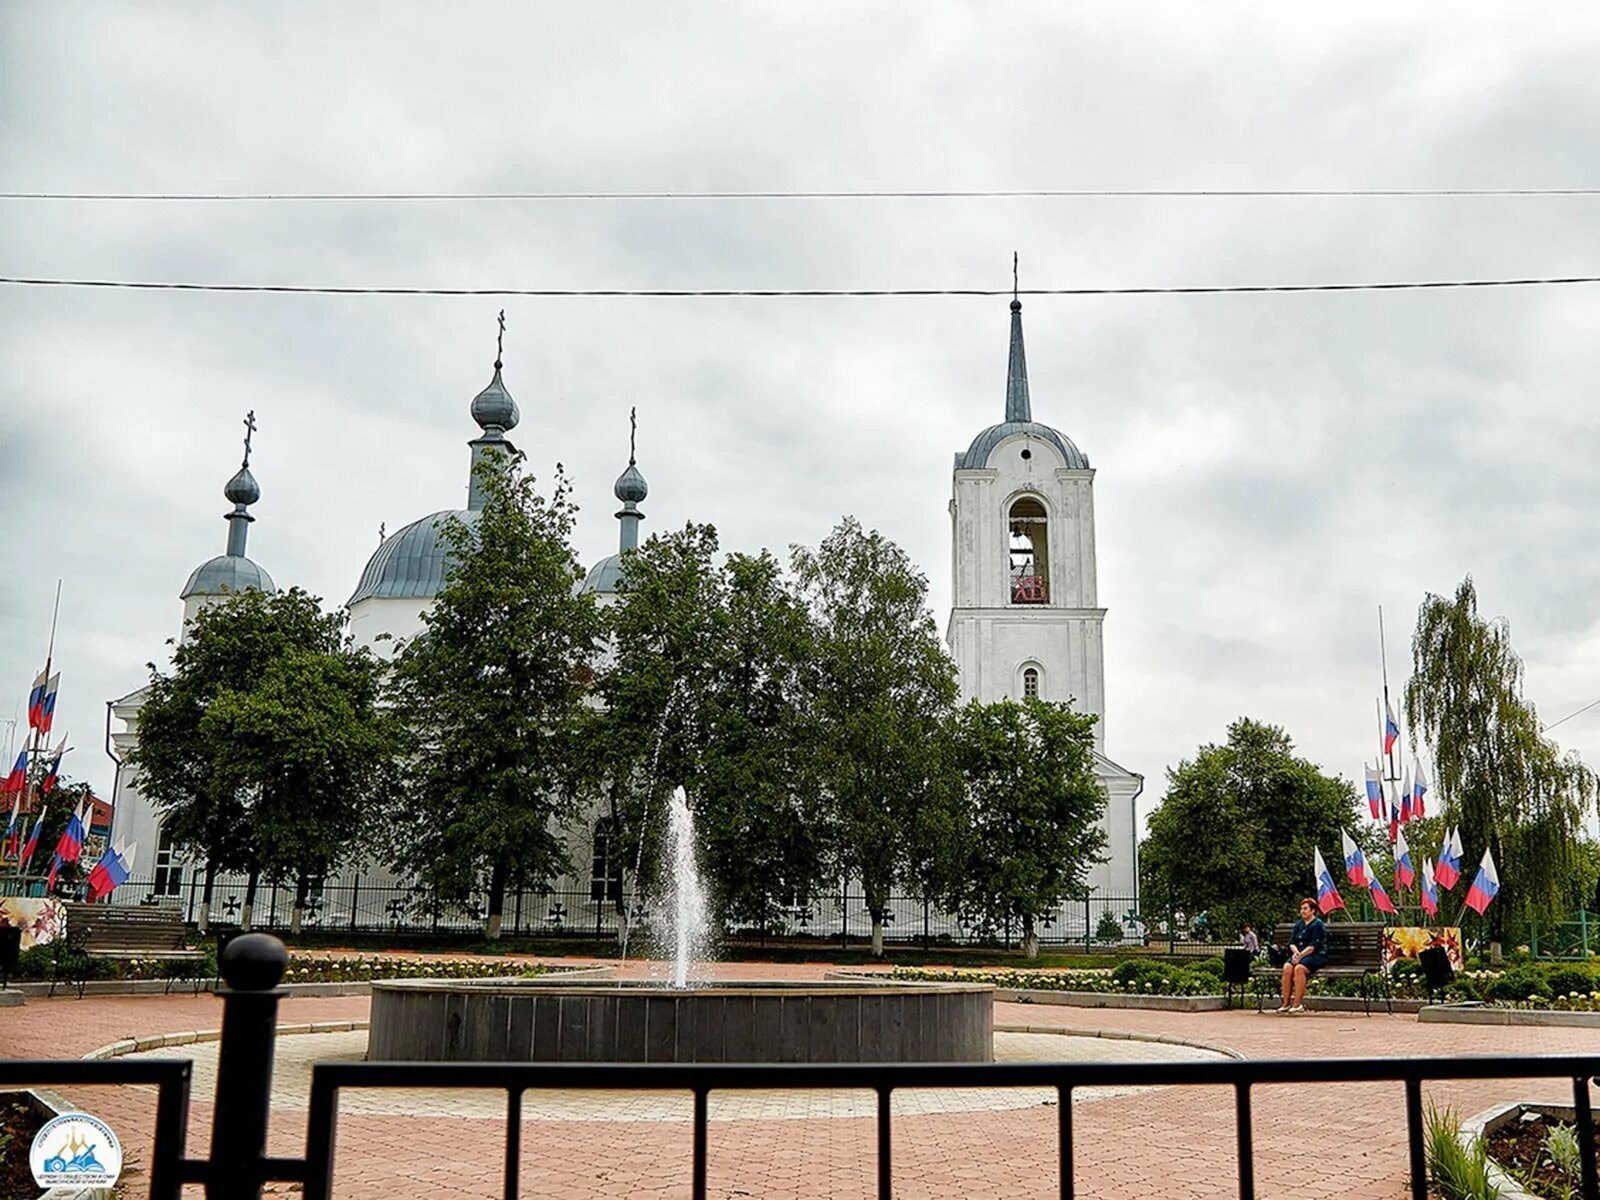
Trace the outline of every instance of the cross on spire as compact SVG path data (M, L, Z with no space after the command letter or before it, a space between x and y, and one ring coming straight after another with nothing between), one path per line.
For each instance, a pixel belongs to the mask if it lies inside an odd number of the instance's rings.
M1019 304L1019 257L1018 252L1014 251L1013 258L1013 304Z
M498 315L498 326L496 359L494 365L496 370L501 370L503 354L503 338L506 327L505 310L501 309Z
M248 468L253 434L257 427L253 410L250 410L243 422L246 429L246 434L244 440L244 457L241 465L241 469Z
M634 466L636 461L635 456L636 430L637 425L636 416L636 407L630 407L630 450L629 465Z

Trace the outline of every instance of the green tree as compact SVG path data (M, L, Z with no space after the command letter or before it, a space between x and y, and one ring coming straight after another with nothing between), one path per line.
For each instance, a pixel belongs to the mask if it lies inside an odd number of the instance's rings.
M1106 840L1100 825L1106 798L1094 771L1093 729L1096 717L1074 712L1069 706L1030 700L982 704L974 700L956 712L949 723L950 755L964 792L964 818L961 842L966 848L960 873L950 896L951 906L993 928L1015 920L1021 925L1024 954L1031 959L1038 955L1037 922L1068 898L1084 895L1089 866L1098 861Z
M1434 748L1435 787L1447 814L1459 827L1466 851L1461 868L1469 884L1486 847L1492 851L1502 889L1485 916L1491 941L1501 942L1506 928L1561 916L1584 872L1576 853L1583 818L1596 799L1596 776L1573 754L1563 757L1556 743L1544 737L1533 705L1523 697L1523 664L1512 648L1508 623L1481 618L1473 581L1467 577L1450 600L1430 593L1421 604L1413 640L1413 673L1405 688L1405 710L1412 730Z
M927 581L899 546L876 531L866 532L854 517L845 517L816 550L793 547L792 559L800 593L810 609L815 629L815 663L808 675L806 702L817 777L828 807L833 843L830 856L836 875L860 880L872 923L872 953L882 955L884 918L896 882L915 882L931 856L918 840L938 824L927 819L946 791L937 733L957 694L955 666L941 646L927 600Z
M1169 770L1167 792L1148 820L1148 834L1140 850L1147 911L1171 908L1207 912L1212 928L1231 932L1247 920L1264 929L1292 916L1297 898L1313 893L1313 850L1320 849L1336 881L1343 881L1341 831L1349 829L1376 862L1384 859L1376 834L1362 831L1365 803L1346 779L1324 774L1316 764L1295 755L1292 741L1283 729L1243 717L1229 725L1227 743L1203 745L1194 757ZM1346 905L1357 910L1361 894L1352 888L1346 892Z
M392 696L396 712L413 739L395 813L391 857L451 901L464 902L481 887L487 891L486 934L499 937L507 887L545 887L569 865L560 825L575 810L571 798L581 784L574 746L585 698L589 694L600 626L593 598L576 590L582 573L570 542L576 511L559 464L550 498L541 496L515 459L490 451L474 469L485 499L473 525L451 517L441 530L454 562L418 636L404 646L394 663Z
M243 592L206 607L188 623L168 673L151 666L151 682L139 714L138 745L129 761L139 771L140 788L162 815L162 826L178 847L205 861L202 924L208 920L215 878L220 871L247 872L246 922L260 876L297 871L298 859L278 859L281 844L259 836L289 810L310 829L346 828L338 813L360 808L373 798L370 792L317 787L297 795L287 780L308 779L329 766L326 748L345 739L368 745L385 722L372 705L373 656L348 644L341 613L324 612L317 598L297 588L281 593ZM321 664L321 680L338 691L320 696L284 694L286 672L304 674L307 664ZM298 705L307 712L292 728L265 732L262 718L247 724L243 714L263 706L280 714ZM330 864L341 856L337 848L325 860ZM360 847L347 842L342 849L355 853Z
M269 662L252 688L223 692L214 699L201 721L202 736L219 748L215 771L221 785L255 797L250 814L254 858L270 879L291 882L294 892L290 930L300 931L309 886L370 841L376 831L373 815L392 792L402 732L390 712L379 703L382 667L374 655L330 641L319 648L291 647ZM246 924L255 891L253 880L246 897Z
M725 922L761 927L771 923L785 906L808 902L819 881L822 835L806 783L806 757L800 747L799 679L808 661L809 622L771 554L729 556L719 567L716 530L691 524L681 531L651 539L625 559L619 601L607 614L613 658L599 685L604 706L593 714L587 745L601 760L592 774L609 800L610 826L646 878L656 875L667 790L681 783L690 796L712 893Z

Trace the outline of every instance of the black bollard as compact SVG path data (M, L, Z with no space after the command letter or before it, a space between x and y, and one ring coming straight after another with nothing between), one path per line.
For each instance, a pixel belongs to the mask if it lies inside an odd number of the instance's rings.
M224 1008L206 1191L207 1200L259 1200L264 1177L277 1013L282 990L277 987L287 966L287 950L279 940L261 932L232 937L220 956L220 972L227 989L222 994Z

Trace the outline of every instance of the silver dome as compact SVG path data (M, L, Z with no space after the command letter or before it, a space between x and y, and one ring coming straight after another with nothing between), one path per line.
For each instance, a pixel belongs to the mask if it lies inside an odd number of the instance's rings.
M384 540L368 561L355 591L347 603L351 605L370 598L433 598L441 590L453 562L451 551L443 535L443 526L448 518L455 517L472 528L480 515L475 510L441 510L411 523Z
M275 583L267 572L250 558L240 555L224 555L213 558L194 570L179 597L186 600L195 595L217 595L227 592L237 593L254 590L269 594L276 593Z

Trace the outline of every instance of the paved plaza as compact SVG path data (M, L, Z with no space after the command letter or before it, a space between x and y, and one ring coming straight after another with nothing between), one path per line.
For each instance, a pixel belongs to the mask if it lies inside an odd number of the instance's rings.
M1486 1028L1419 1023L1411 1016L1312 1014L1295 1018L1248 1012L1186 1014L998 1004L997 1056L1008 1061L1203 1057L1226 1052L1251 1058L1594 1052L1600 1038L1585 1029ZM687 1196L691 1153L688 1097L577 1094L534 1098L524 1112L522 1194L529 1197ZM1232 1096L1202 1089L1104 1089L1075 1101L1078 1195L1095 1197L1210 1197L1235 1195ZM498 1197L503 1137L499 1105L482 1094L353 1092L341 1103L335 1195L356 1200L418 1194L419 1186L431 1196ZM1056 1112L1049 1093L981 1091L897 1096L894 1110L896 1196L1044 1197L1056 1195ZM712 1097L709 1148L710 1193L718 1197L870 1196L874 1183L873 1120L869 1098L853 1092ZM1399 1200L1405 1191L1405 1120L1399 1085L1338 1085L1312 1091L1284 1087L1255 1089L1257 1193L1263 1196ZM76 1056L123 1038L218 1028L221 1004L209 996L32 999L0 1016L0 1057ZM310 1063L360 1058L364 1034L351 1031L281 1037L272 1121L271 1152L299 1154L305 1134L305 1097ZM68 1098L110 1121L129 1149L129 1196L143 1195L154 1095L141 1089L72 1089ZM1562 1099L1559 1080L1448 1084L1428 1088L1429 1098L1470 1114L1506 1097ZM215 1066L215 1044L201 1043L146 1055L191 1057L196 1062L190 1137L191 1152L206 1146ZM366 997L287 998L282 1005L283 1024L365 1021ZM716 968L723 978L819 976L826 968L737 964ZM1179 1038L1211 1049L1132 1039Z

